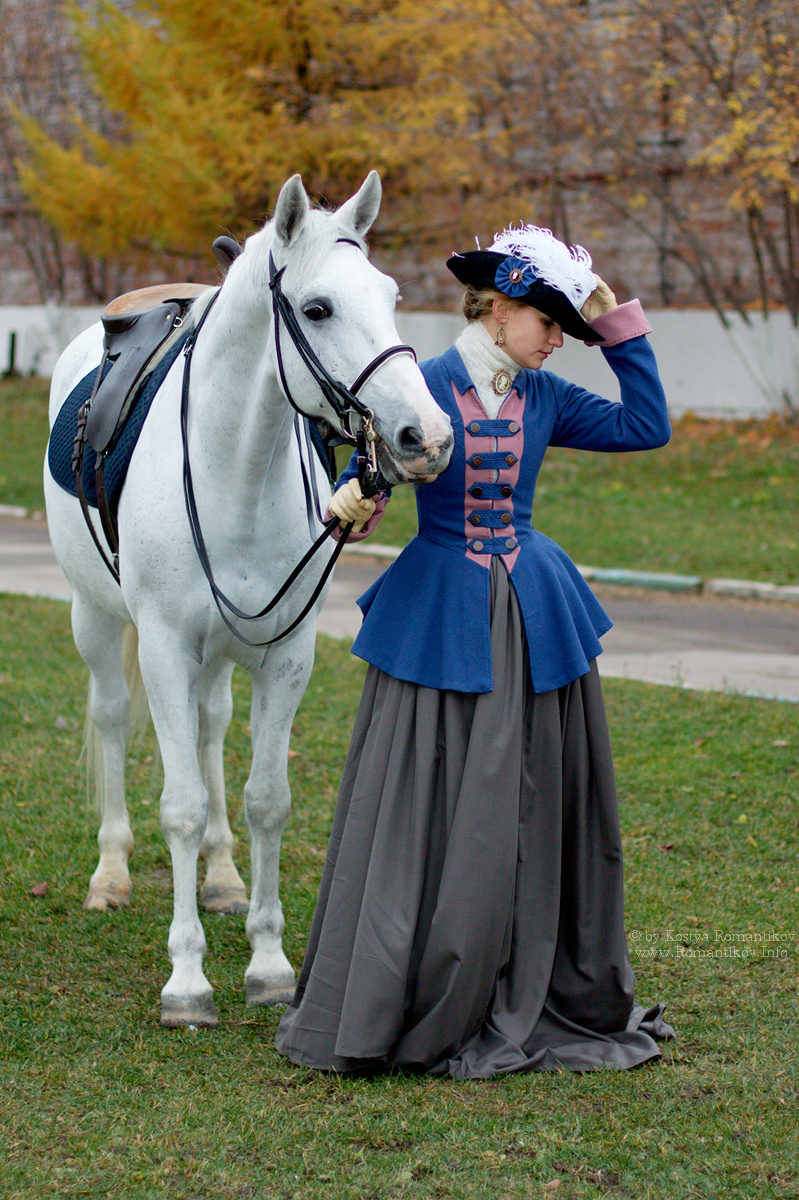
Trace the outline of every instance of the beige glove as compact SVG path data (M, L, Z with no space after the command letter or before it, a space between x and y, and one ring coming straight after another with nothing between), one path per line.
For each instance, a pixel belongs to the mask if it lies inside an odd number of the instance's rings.
M360 532L364 527L374 512L376 505L372 499L363 497L357 478L351 478L348 482L336 491L331 498L328 507L331 514L339 518L342 525L353 522L353 532Z
M587 323L610 311L618 306L616 297L609 287L599 276L595 275L596 283L595 289L583 305L581 309L581 314Z

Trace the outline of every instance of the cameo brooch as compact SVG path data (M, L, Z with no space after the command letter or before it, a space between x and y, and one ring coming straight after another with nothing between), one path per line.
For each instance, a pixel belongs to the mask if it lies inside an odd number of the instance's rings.
M491 382L492 389L495 395L500 396L506 396L511 389L513 381L509 371L503 368L498 370L493 374Z

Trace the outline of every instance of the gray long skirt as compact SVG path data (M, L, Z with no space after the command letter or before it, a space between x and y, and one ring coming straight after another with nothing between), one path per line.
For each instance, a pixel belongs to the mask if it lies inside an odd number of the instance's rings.
M495 690L484 694L438 691L403 682L369 667L347 759L313 923L296 994L277 1028L276 1049L298 1064L340 1071L371 1072L396 1067L464 1078L531 1070L628 1068L661 1056L653 1037L674 1037L659 1004L647 1011L635 1004L623 915L622 851L610 743L597 668L556 692L533 694L520 612L504 568L492 568L492 655Z

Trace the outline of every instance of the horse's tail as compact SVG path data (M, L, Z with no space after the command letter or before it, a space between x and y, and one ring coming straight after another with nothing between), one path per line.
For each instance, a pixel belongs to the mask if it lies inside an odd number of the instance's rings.
M121 643L122 666L128 688L130 707L128 741L136 747L140 744L148 727L150 715L147 697L138 661L138 634L135 625L127 623L123 627ZM105 799L103 753L101 735L91 716L91 687L87 695L86 715L84 730L83 755L86 771L87 799L94 795L97 812L102 813Z

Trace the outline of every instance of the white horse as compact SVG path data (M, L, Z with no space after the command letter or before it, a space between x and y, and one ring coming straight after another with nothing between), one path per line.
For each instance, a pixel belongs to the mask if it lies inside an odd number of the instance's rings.
M126 622L138 630L138 660L163 760L164 780L159 816L173 865L174 911L167 944L173 971L160 995L163 1025L216 1024L212 989L202 968L206 944L197 908L198 854L207 862L203 896L212 908L243 911L247 895L232 860L223 778L222 743L231 715L230 679L236 662L252 677L252 766L244 795L251 840L252 888L246 927L253 954L245 975L248 1003L275 1003L290 1000L295 976L282 948L283 917L278 892L279 848L290 801L286 767L291 723L311 672L319 600L307 618L284 639L263 647L299 615L321 574L315 558L275 611L247 626L230 617L252 645L238 640L220 615L193 543L184 500L180 408L184 363L180 355L157 392L134 451L118 506L120 585L115 582L92 542L77 501L44 470L48 523L56 556L73 589L72 622L76 645L90 672L90 713L102 741L104 800L97 865L86 906L101 909L128 903L131 888L128 864L133 842L124 796L124 762L131 703L119 649ZM373 171L357 193L334 214L312 209L298 175L281 189L273 221L248 239L220 287L195 299L189 321L200 322L190 377L187 444L199 519L214 576L221 590L246 612L260 611L312 543L301 464L287 392L304 412L341 427L299 351L280 327L281 376L277 363L270 272L286 268L280 280L305 336L327 371L337 380L352 381L380 357L359 395L374 415L380 470L389 481L410 481L439 473L447 464L453 438L448 419L435 404L410 353L381 354L396 344L396 284L367 261L363 239L380 209L381 185ZM78 337L61 356L52 378L50 424L71 390L101 359L103 329L99 324ZM323 508L330 490L320 464L315 463Z

